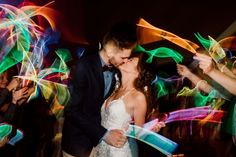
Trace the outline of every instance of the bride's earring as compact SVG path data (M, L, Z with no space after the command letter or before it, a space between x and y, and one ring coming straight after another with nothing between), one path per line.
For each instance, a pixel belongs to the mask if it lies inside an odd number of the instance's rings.
M115 75L116 84L115 85L115 90L113 91L116 91L120 86L120 80L117 73Z

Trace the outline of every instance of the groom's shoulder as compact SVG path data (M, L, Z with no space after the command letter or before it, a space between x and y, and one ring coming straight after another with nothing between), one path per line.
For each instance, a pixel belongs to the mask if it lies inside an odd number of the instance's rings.
M99 58L99 53L98 55L99 49L98 47L85 47L84 49L84 53L79 60L81 60L81 62L91 61L96 60Z
M83 66L87 69L93 66L95 66L93 65L99 61L99 54L97 53L92 53L94 54L89 54L85 56L84 56L80 59L78 61L76 65L77 66Z
M75 51L73 60L71 64L71 71L90 71L94 69L92 68L96 65L100 65L95 63L99 63L100 58L99 55L99 46L92 46L84 45L77 48L79 49Z
M77 64L88 64L93 63L99 60L99 49L86 49L85 47L83 55L77 60Z

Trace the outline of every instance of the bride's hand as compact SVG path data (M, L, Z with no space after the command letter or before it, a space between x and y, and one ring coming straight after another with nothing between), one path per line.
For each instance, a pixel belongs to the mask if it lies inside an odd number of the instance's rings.
M151 131L158 132L159 132L162 127L165 127L165 123L161 121L159 122L157 122L151 129Z

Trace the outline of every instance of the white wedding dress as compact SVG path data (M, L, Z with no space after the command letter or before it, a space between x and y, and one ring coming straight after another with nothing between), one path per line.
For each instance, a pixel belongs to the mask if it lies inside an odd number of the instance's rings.
M107 109L105 105L106 104L106 100L101 109L101 118L102 118L101 122L102 126L109 130L116 129L120 129L125 131L125 129L131 121L132 119L131 114L127 113L125 105L123 99L129 92L125 94L125 95L118 99L112 101L107 105ZM128 140L122 148L117 148L107 144L107 143L102 140L94 149L93 156L96 157L137 157L138 155L137 145L135 139L129 138L128 139Z

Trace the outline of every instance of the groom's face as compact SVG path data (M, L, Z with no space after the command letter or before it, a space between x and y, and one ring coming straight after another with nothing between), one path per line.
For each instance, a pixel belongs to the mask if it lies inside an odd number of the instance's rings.
M131 54L132 50L130 47L130 49L120 48L116 46L113 42L111 42L107 43L104 47L104 51L105 50L109 59L109 63L116 67L118 67L123 64L127 62Z

